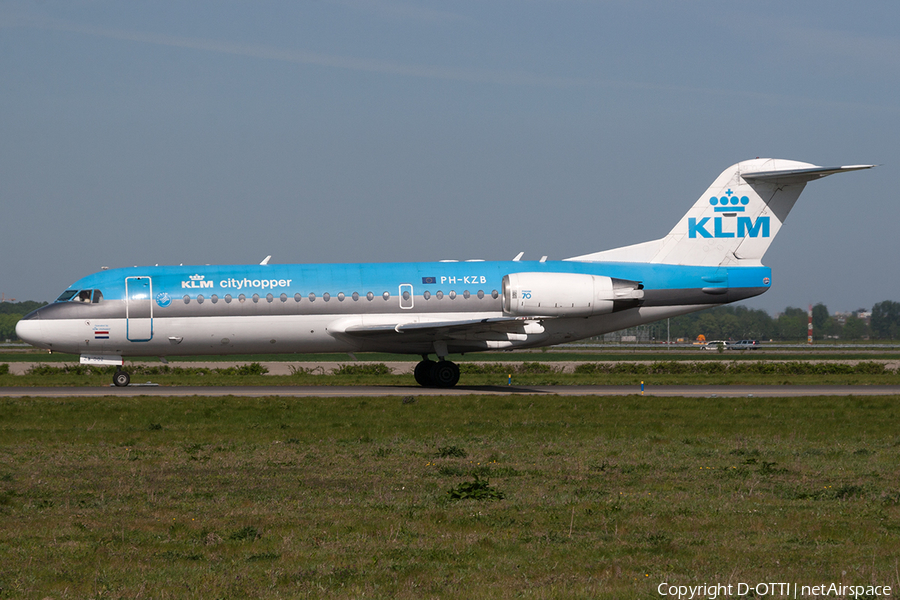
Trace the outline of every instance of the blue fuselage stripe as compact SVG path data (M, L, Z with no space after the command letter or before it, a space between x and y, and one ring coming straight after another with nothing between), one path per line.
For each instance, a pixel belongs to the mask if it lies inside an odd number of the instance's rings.
M415 294L456 291L499 290L503 276L511 273L532 272L576 273L597 275L640 282L646 290L668 290L708 288L710 281L726 281L729 288L749 288L770 287L771 269L763 266L726 268L637 263L599 263L567 261L541 262L485 261L481 262L437 262L415 263L276 265L260 266L235 265L227 266L183 266L135 267L102 271L76 281L69 289L101 289L105 299L125 299L125 277L151 277L154 295L164 292L175 298L182 296L240 294L307 294L369 292L379 295L386 291L394 295L401 284L411 284Z

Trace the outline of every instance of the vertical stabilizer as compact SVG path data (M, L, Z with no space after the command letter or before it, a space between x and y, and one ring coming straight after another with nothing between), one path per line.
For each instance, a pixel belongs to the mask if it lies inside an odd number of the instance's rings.
M663 240L662 248L650 262L713 266L735 264L739 261L759 263L805 186L805 180L787 183L748 180L742 175L757 172L809 170L815 165L800 162L769 159L757 159L739 163L725 170Z
M861 165L837 167L819 167L808 163L778 159L756 159L741 162L724 170L668 235L659 240L573 258L568 260L642 262L703 266L758 265L808 181L835 173L870 168L875 165Z

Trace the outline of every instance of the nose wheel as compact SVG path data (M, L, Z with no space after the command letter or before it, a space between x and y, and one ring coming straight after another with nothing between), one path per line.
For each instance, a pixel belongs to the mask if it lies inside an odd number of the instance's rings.
M417 383L424 387L451 388L455 386L459 381L460 373L458 365L450 361L445 360L435 361L426 359L417 363L414 372L414 376Z
M128 372L120 369L121 370L117 370L113 378L113 382L115 386L120 387L125 387L129 385L130 381L130 376Z

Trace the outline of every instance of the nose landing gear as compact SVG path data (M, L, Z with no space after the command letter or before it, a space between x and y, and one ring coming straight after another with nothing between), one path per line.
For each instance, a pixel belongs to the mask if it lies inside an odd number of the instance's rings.
M113 378L113 382L115 386L120 387L125 387L129 385L130 381L130 376L128 372L118 368Z

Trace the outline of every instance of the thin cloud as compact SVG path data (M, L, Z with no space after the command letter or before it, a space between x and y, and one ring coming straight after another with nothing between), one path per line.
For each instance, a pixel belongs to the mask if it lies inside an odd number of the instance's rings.
M544 87L550 88L623 89L696 95L700 94L739 97L762 102L783 104L829 106L841 108L872 109L898 111L900 107L890 107L789 96L745 90L709 88L649 83L637 81L571 77L556 77L524 72L513 72L467 67L443 67L428 65L414 65L378 60L276 48L271 46L225 42L207 39L83 25L51 19L8 19L0 22L0 26L30 26L40 29L75 33L125 41L205 51L306 65L388 75L486 84Z
M561 87L598 85L597 82L576 78L549 77L527 73L511 73L480 69L412 65L378 60L282 49L269 46L218 41L206 39L89 26L50 20L30 23L36 28L90 35L104 38L207 51L270 60L374 73L480 83Z

